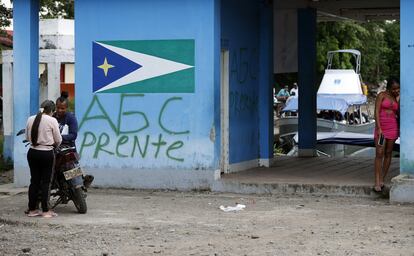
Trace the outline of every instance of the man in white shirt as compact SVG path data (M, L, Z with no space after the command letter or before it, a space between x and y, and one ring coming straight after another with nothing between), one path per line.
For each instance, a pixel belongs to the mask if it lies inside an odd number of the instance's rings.
M290 91L290 96L298 97L298 86L296 82L293 83L293 87Z

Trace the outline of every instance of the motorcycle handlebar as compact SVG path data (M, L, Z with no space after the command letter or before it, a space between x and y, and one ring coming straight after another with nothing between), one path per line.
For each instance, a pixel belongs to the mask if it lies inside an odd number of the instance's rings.
M17 132L16 136L19 136L25 133L25 129L21 129L21 130Z
M58 151L64 153L68 151L72 151L76 150L76 147L60 147L56 148Z

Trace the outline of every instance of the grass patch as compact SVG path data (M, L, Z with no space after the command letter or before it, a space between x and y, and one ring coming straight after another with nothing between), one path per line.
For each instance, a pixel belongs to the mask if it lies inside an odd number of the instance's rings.
M13 169L13 162L10 158L4 159L3 154L3 147L4 141L4 137L1 133L0 138L0 172L8 171L9 170Z

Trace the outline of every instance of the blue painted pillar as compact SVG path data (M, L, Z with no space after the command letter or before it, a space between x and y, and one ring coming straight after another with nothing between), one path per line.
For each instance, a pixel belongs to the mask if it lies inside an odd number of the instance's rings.
M260 11L260 31L259 70L259 124L260 128L259 132L260 152L260 165L269 167L271 160L273 157L273 108L272 109L273 101L272 93L273 69L273 9L271 1L265 1L261 4Z
M220 62L221 50L221 0L214 0L214 54L215 52L214 59L214 117L215 141L214 146L215 150L214 159L214 165L216 169L220 169L221 145L221 87L220 72L221 66Z
M304 9L298 9L298 66L299 98L299 122L298 126L299 140L299 157L311 157L316 155L316 134L317 130L316 119L316 48L316 10L311 8Z
M392 179L392 185L390 191L390 201L396 203L414 203L414 125L411 111L414 107L414 90L412 85L414 84L414 78L412 74L412 68L414 64L414 31L413 27L414 23L414 1L410 0L400 0L400 67L401 97L400 108L401 117L400 136L401 141L400 148L400 174Z
M14 118L13 126L14 134L20 129L25 128L27 119L31 115L37 113L39 106L39 93L38 80L39 58L39 7L38 0L14 0L13 5L14 32L13 47L14 64L13 77L13 96ZM29 173L27 167L26 153L27 151L22 142L23 137L15 140L14 149L15 185L19 186L26 185L29 180Z
M400 131L401 135L401 155L400 162L401 173L408 173L414 175L414 127L412 111L414 108L414 91L413 87L414 81L413 71L414 61L414 16L412 15L414 12L414 1L408 0L401 0L400 15L400 33L401 37L400 42L400 61L401 71L400 69L401 81L401 127Z

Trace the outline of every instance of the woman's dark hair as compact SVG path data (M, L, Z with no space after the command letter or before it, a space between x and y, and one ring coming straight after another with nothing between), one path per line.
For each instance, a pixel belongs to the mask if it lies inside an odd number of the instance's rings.
M397 84L399 85L400 83L398 78L394 77L390 77L387 81L386 89L389 90L391 90L393 84Z
M36 116L31 129L31 141L33 146L37 146L39 144L37 143L38 137L39 127L40 123L43 113L48 114L49 114L55 111L55 104L53 101L49 100L45 100L41 105L40 107L41 109L37 115Z
M62 103L66 104L67 107L69 102L68 103L68 99L69 95L67 91L63 91L62 90L61 95L58 99L57 97L56 104L57 105L58 103Z

